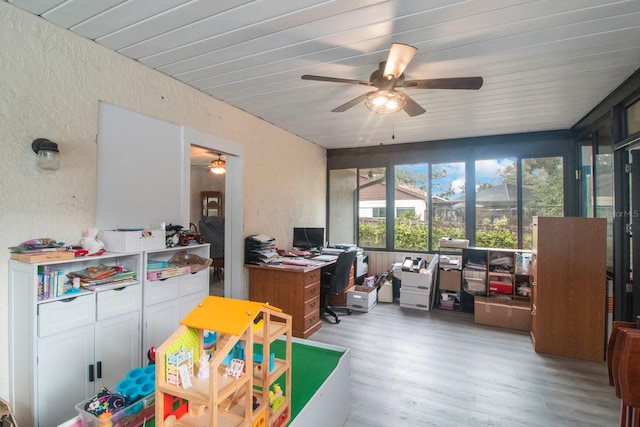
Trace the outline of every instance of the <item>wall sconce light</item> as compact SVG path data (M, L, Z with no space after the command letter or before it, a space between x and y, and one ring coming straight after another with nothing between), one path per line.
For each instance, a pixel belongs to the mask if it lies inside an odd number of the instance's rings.
M38 156L38 160L37 164L40 169L54 171L60 169L60 162L58 144L47 139L43 138L37 138L32 143L32 149Z
M209 170L214 174L219 175L225 174L226 170L226 163L225 161L221 159L221 155L219 153L218 155L218 159L212 161L209 166Z
M366 107L372 111L381 114L394 113L403 109L406 104L406 97L402 92L398 92L394 90L379 90L369 95L365 103Z

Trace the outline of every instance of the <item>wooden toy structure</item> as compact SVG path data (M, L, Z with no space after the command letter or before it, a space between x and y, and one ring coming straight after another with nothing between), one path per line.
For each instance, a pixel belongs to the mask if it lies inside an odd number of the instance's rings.
M275 307L256 302L208 296L185 317L176 331L156 350L156 408L155 425L159 427L201 426L218 427L224 426L271 427L283 426L289 421L291 401L291 376L292 324L291 317ZM208 376L201 378L194 369L193 360L198 360L206 352L210 353ZM283 359L273 357L270 344L279 339L285 340L285 355ZM282 392L279 406L272 404L274 388ZM216 339L212 350L210 341L205 347L205 336L209 341L213 331ZM254 344L262 344L262 354L254 354ZM187 376L176 383L176 368L181 368L177 375ZM229 354L234 356L234 365L229 367ZM235 369L242 367L242 372L238 374ZM234 371L235 375L229 375L230 369Z

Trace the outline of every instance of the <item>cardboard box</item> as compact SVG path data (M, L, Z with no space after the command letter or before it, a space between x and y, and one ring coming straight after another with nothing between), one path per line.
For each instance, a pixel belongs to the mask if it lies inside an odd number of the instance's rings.
M377 289L374 287L368 287L356 285L353 290L347 292L347 307L356 311L368 312L375 307L377 300Z
M445 290L455 292L459 292L461 287L461 271L456 269L451 270L440 270L439 275L439 289L444 291Z
M476 296L474 300L474 317L475 323L524 331L530 331L531 327L531 311L530 304L525 302L501 300L493 298L481 297Z

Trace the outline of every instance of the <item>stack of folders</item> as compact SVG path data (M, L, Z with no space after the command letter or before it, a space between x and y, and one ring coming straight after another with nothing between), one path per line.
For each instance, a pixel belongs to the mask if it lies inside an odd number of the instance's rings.
M259 235L254 235L248 236L245 240L245 263L252 264L268 264L274 260L279 259L279 255L276 249L275 243L275 239L260 233Z

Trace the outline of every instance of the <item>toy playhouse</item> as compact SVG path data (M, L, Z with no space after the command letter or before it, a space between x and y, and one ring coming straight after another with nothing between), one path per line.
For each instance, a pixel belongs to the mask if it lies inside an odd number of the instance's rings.
M249 301L209 296L185 317L178 328L156 351L156 426L226 426L275 427L284 426L289 421L291 402L291 350L292 346L291 317L280 310L266 304ZM277 340L285 340L286 351L283 359L276 358L271 352L271 344Z

